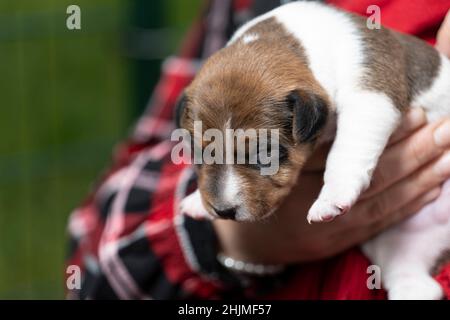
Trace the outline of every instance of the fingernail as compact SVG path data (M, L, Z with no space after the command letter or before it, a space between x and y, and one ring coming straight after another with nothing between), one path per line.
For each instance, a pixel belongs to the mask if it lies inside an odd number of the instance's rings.
M443 147L448 147L450 144L450 121L446 121L442 124L435 130L434 135L435 142L438 146Z
M412 108L410 112L408 112L407 116L407 120L410 122L411 126L416 127L424 123L425 123L425 113L422 108Z
M450 152L447 152L441 157L435 165L435 169L438 174L444 176L450 176Z

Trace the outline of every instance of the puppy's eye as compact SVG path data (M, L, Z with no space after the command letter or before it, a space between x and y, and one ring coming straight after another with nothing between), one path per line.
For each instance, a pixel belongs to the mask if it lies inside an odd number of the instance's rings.
M271 149L267 150L259 150L259 152L255 155L254 155L256 162L256 164L252 164L251 162L248 162L249 166L250 167L254 169L258 169L271 167L273 165L273 161L272 157L274 156ZM287 148L281 145L280 144L278 151L278 163L281 164L286 163L288 160L289 155L288 150Z

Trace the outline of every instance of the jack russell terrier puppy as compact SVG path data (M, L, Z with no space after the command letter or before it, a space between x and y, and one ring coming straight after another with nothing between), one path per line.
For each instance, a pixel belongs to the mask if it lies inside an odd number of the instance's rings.
M327 159L323 188L307 216L309 222L327 221L347 212L369 185L378 160L392 134L409 106L424 108L429 122L450 115L450 61L430 46L418 39L383 28L371 30L367 28L365 19L319 3L294 2L282 6L252 20L240 28L225 47L208 59L184 93L178 105L177 120L181 127L192 133L194 121L202 121L203 129L250 128L279 129L279 169L275 175L263 176L252 166L237 164L216 165L212 164L197 166L198 190L182 201L180 210L196 218L210 216L246 221L259 220L269 215L279 206L296 182L301 168L316 146L325 141L335 139ZM450 207L438 219L421 213L379 235L363 245L363 252L381 269L383 283L390 299L440 299L443 295L442 289L430 274L432 266L450 245ZM440 197L448 197L450 184Z

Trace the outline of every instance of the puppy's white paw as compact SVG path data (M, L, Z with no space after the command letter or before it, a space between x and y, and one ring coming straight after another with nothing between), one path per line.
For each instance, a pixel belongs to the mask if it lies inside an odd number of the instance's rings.
M197 190L185 198L181 201L180 206L180 212L197 220L205 220L203 219L212 220L213 216L209 214L205 207L204 207L202 202L201 197L199 190Z
M331 201L325 200L319 198L313 205L310 209L307 217L308 223L316 222L331 221L336 217L345 214L349 210L350 206L348 205L339 205Z
M330 221L339 216L347 213L357 200L366 184L357 182L352 184L344 179L333 179L343 183L331 183L325 184L318 198L310 209L307 218L309 223L314 222Z
M388 296L389 300L438 300L442 299L444 294L443 290L439 284L432 277L428 276L422 276L418 275L413 277L409 276L402 279L397 280L388 292Z

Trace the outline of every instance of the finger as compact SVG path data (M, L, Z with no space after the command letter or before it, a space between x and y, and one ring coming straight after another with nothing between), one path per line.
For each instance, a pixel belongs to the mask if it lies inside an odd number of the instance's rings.
M441 52L449 57L450 57L450 10L449 10L445 19L438 32L437 36L436 49L437 49Z
M356 216L352 217L357 224L363 225L383 219L391 213L397 211L424 193L437 187L450 177L450 152L447 153L415 173L390 187L371 198L362 201L354 206L360 211L355 210L355 212L361 212ZM350 219L351 214L347 215Z
M396 224L409 217L417 213L428 204L435 200L440 196L441 192L441 187L437 187L426 193L400 209L396 212L386 216L386 219L382 219L374 223L368 227L368 233L373 235L378 233L391 226Z
M388 145L392 145L409 136L415 131L427 123L425 112L420 108L412 108L406 115L398 128L393 134L390 139Z
M434 124L429 125L420 130L409 138L398 143L387 149L380 159L372 179L371 185L367 191L362 195L361 199L369 198L409 175L424 165L435 159L444 152L445 148L450 147L450 119Z
M344 250L366 241L389 227L420 211L425 206L439 197L441 190L440 186L426 193L405 206L397 212L389 215L384 219L371 223L363 227L352 228L348 233L352 235L351 237L342 237L342 233L334 234L331 240L339 250Z

